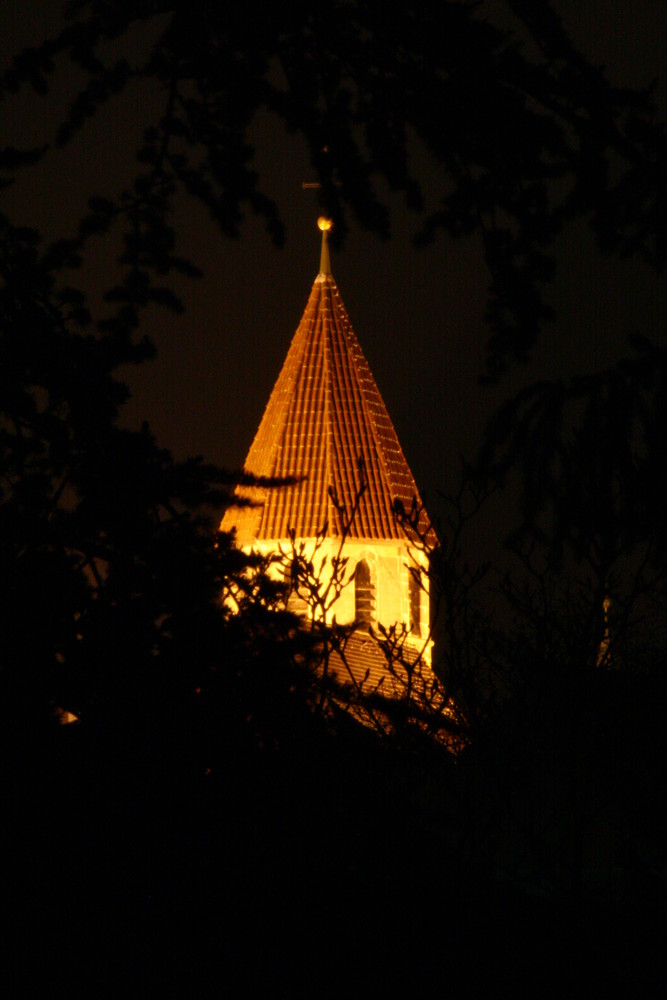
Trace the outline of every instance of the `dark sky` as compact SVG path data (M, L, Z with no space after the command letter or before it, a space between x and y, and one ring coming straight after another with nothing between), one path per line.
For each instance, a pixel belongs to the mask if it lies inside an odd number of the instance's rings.
M628 333L641 332L656 340L664 336L667 301L665 280L658 281L646 267L602 260L584 227L573 228L559 240L559 273L550 293L560 319L546 329L532 365L494 390L478 387L486 335L482 319L487 279L476 240L457 242L442 237L425 251L412 248L411 239L419 224L394 198L392 239L387 243L353 226L342 250L332 255L332 268L353 325L379 385L416 480L428 498L454 485L459 453L473 454L493 407L513 389L542 376L600 368L618 356ZM320 261L316 195L300 188L311 175L305 150L276 123L261 120L256 127L258 167L287 224L287 246L282 252L273 248L261 222L249 218L239 242L221 237L196 206L181 207L175 223L184 246L206 270L204 279L178 286L187 308L184 317L154 312L146 320L158 347L158 359L131 377L133 396L125 418L136 425L147 418L159 440L179 457L196 454L231 468L242 463L308 297ZM102 113L69 148L51 155L46 165L27 174L3 200L16 220L36 225L50 236L72 233L88 194L116 189L131 180L133 139L139 138L143 110L132 93ZM663 108L666 102L667 9L657 1L588 2L561 0L556 4L579 46L596 64L605 64L612 82L643 86L656 76ZM65 84L48 105L33 97L4 108L13 142L40 141L53 128L69 94ZM14 1L7 34L14 49L57 27L57 5L48 0ZM85 278L93 292L112 268L113 247L101 244L86 266ZM427 163L421 165L427 188L436 198Z

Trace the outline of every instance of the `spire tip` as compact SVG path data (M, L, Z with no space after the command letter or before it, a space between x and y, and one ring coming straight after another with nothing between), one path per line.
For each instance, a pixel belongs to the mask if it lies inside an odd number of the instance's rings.
M320 274L331 274L330 260L329 256L328 239L328 233L333 225L332 220L324 216L319 216L317 224L322 233L322 241L320 267Z

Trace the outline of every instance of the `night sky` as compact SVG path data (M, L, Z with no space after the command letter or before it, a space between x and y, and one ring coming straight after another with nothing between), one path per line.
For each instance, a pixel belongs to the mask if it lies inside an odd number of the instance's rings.
M392 417L408 461L424 496L437 508L437 492L454 488L460 452L473 456L493 408L513 390L538 378L602 368L622 353L627 335L638 332L658 341L664 336L667 285L644 266L602 259L583 225L571 228L559 239L559 273L548 294L559 320L545 329L532 364L493 389L479 387L486 336L483 320L487 278L478 242L441 237L425 251L411 246L419 222L392 197L392 238L386 243L351 223L344 247L332 253L332 270L351 320ZM266 119L255 124L257 166L269 195L275 197L287 227L286 248L274 249L260 219L248 218L238 242L220 236L198 205L181 203L175 220L183 252L205 269L204 279L177 283L186 308L182 317L155 310L146 317L146 328L158 346L158 360L127 376L134 395L123 418L135 427L147 418L160 443L180 457L197 454L231 469L242 465L318 270L320 234L315 225L319 210L316 193L302 190L302 182L313 179L305 148L278 123ZM25 173L1 202L16 222L38 226L48 238L73 233L89 194L115 192L132 180L133 155L147 110L132 91L104 109L65 150L50 152L44 164ZM659 105L667 107L667 9L655 0L583 3L579 0L560 0L555 5L582 51L596 64L606 64L611 82L640 86L657 77ZM60 79L51 98L24 96L2 110L12 144L49 141L75 87L75 79ZM12 0L5 56L57 29L57 3ZM113 268L113 240L95 243L82 275L94 303ZM437 200L437 187L428 162L419 163L428 197Z

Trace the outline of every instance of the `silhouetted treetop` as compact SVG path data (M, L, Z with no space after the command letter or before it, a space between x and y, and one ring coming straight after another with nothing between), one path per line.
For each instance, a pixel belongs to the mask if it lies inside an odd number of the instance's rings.
M228 535L216 534L209 513L224 510L237 477L195 459L179 462L157 444L145 424L140 432L122 428L116 418L129 393L118 377L120 366L133 358L127 339L90 334L87 301L62 285L57 268L33 231L14 228L0 214L0 603L4 612L0 687L7 717L4 738L17 735L27 742L56 722L55 709L72 712L86 722L98 718L165 719L222 662L249 657L250 638L261 614L265 643L290 624L269 613L275 598L261 573L250 586L244 570L258 561L234 548ZM242 612L234 620L220 597L235 582Z
M601 372L560 381L538 383L525 388L502 406L488 429L480 463L497 483L518 472L522 512L521 533L544 542L552 556L559 561L566 546L580 558L589 557L604 576L620 556L629 554L640 543L648 544L652 559L664 567L666 544L664 528L665 491L664 470L667 451L665 420L667 393L667 358L664 350L634 337L634 355Z
M568 217L586 216L606 250L664 263L664 207L658 199L659 178L665 158L665 131L655 124L649 96L615 88L573 48L552 5L545 0L468 3L425 1L393 8L375 0L334 0L330 3L274 5L252 17L246 7L174 2L127 3L77 0L66 7L68 17L60 34L19 55L1 82L5 96L28 84L44 95L68 58L83 74L83 84L52 138L66 144L96 111L132 84L140 96L159 83L162 107L145 101L147 119L133 188L93 200L79 230L79 243L124 219L123 282L113 291L121 323L134 323L136 311L152 299L178 307L163 277L174 269L196 273L195 265L177 256L169 208L181 190L204 203L224 234L238 235L247 211L263 216L272 239L279 244L285 235L282 220L255 167L249 129L260 112L275 116L307 143L322 203L335 220L338 239L344 234L346 213L385 237L390 229L389 210L381 194L384 182L423 215L422 239L428 241L441 229L450 235L479 234L490 273L488 375L497 376L510 361L527 357L542 322L550 315L540 292L553 271L552 242ZM419 147L428 151L439 176L439 205L429 207L413 155ZM8 175L38 151L6 150L0 164ZM131 45L139 32L145 44Z

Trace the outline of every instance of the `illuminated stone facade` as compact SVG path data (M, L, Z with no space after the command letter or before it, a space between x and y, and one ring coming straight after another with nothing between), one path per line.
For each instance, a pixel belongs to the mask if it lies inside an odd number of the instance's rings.
M332 556L337 555L345 538L340 555L346 558L345 585L331 612L339 623L358 621L361 629L376 624L406 626L426 659L430 660L428 597L417 581L427 567L417 534L432 548L436 541L388 413L356 337L330 269L326 229L323 229L321 265L307 304L247 458L245 470L260 477L295 477L294 485L275 489L243 488L238 491L254 502L252 507L230 509L222 519L222 530L236 529L237 544L267 553L279 550L286 555L281 572L288 576L292 534L313 561L324 586L329 578ZM417 509L416 532L399 524L394 513L396 500L408 511ZM296 590L290 599L294 609L305 611L308 604Z

